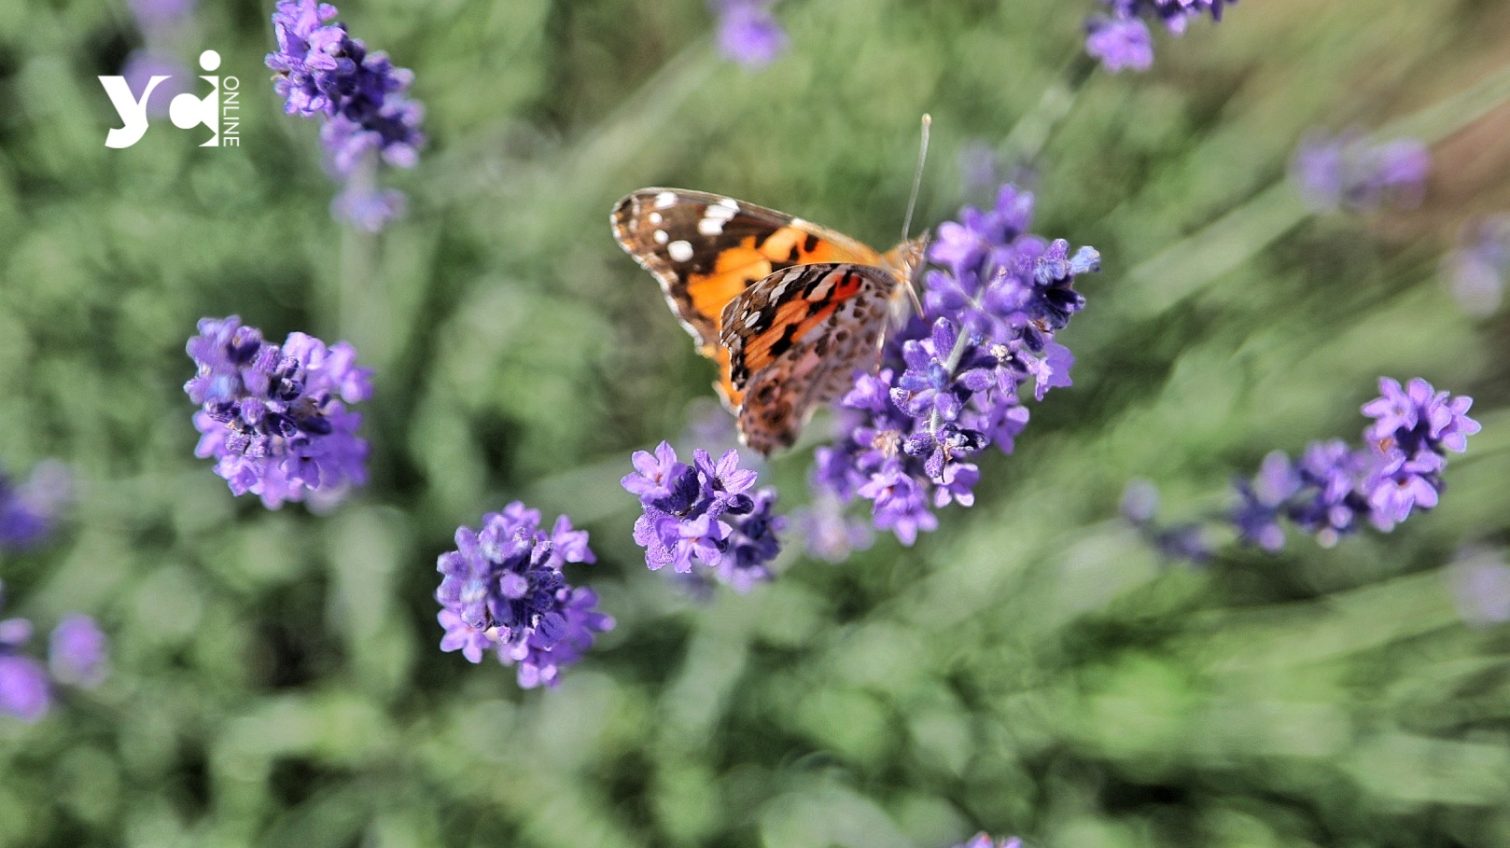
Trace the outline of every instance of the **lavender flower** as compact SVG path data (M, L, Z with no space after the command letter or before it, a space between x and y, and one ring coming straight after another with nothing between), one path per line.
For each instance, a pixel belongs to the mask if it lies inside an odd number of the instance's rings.
M749 68L756 68L769 64L787 48L787 35L770 13L770 0L713 0L714 11L719 18L717 40L720 52L727 58Z
M1041 401L1049 389L1068 385L1073 356L1054 336L1085 303L1073 286L1076 275L1099 270L1099 254L1087 246L1072 253L1066 240L1047 241L1027 233L1033 214L1034 197L1009 184L1001 187L992 210L963 209L959 221L942 224L928 257L936 267L925 274L924 307L932 322L915 319L886 343L879 372L858 375L851 391L841 399L834 443L816 451L812 484L818 494L847 503L859 498L872 502L872 523L910 546L919 534L937 528L935 510L954 502L969 507L981 473L975 460L989 445L1009 454L1030 417L1018 394L1031 384L1033 398Z
M1017 837L1006 838L998 841L983 831L964 843L959 844L954 848L1022 848L1023 842Z
M436 568L443 576L435 595L442 608L437 618L445 632L440 645L444 652L460 650L469 662L480 663L485 653L494 652L502 664L515 667L520 687L558 686L562 669L577 662L593 644L596 634L613 629L615 620L597 610L597 596L590 590L571 586L562 574L565 563L595 563L586 532L574 530L568 518L561 515L548 532L542 527L540 513L515 501L498 513L484 514L480 531L459 527L455 537L457 549L440 555Z
M1104 0L1106 14L1093 16L1087 22L1086 51L1107 70L1114 73L1127 69L1143 71L1151 67L1153 59L1152 37L1144 20L1159 21L1170 34L1178 36L1185 32L1191 19L1208 13L1214 21L1220 21L1224 8L1237 0Z
M1468 314L1480 317L1492 315L1499 307L1503 299L1506 281L1510 276L1510 215L1500 215L1474 222L1467 230L1460 246L1451 256L1448 263L1449 290Z
M70 475L61 463L51 461L38 464L25 483L13 484L5 474L0 473L0 550L24 550L37 545L50 534L62 505L69 499Z
M258 329L244 326L236 315L222 319L204 318L198 323L199 334L188 341L187 354L197 363L197 373L184 387L191 400L200 405L193 422L201 437L195 452L199 458L216 458L215 473L225 479L234 495L257 494L269 509L311 497L323 505L333 504L352 487L366 483L367 442L355 435L362 417L345 406L365 400L371 395L370 370L356 367L356 350L343 341L331 346L304 333L291 333L282 346L267 343Z
M1503 552L1484 549L1468 549L1461 552L1445 573L1459 613L1466 623L1476 626L1489 626L1510 622L1510 568L1507 564Z
M335 6L310 0L281 0L272 17L279 48L266 56L266 64L275 71L275 91L284 98L287 114L324 118L321 134L331 172L351 186L333 206L334 214L361 228L375 232L403 210L402 204L376 186L376 172L379 161L398 167L413 167L425 140L419 128L424 116L422 107L405 96L414 76L409 70L394 67L383 52L368 52L362 41L350 37L344 23L330 23L338 13Z
M1374 420L1364 432L1365 446L1355 449L1338 440L1311 443L1296 463L1280 451L1269 454L1253 482L1237 481L1239 501L1230 518L1241 539L1273 552L1285 546L1282 522L1289 522L1329 547L1367 521L1386 533L1416 510L1425 511L1437 506L1442 488L1441 474L1449 452L1465 452L1469 436L1479 431L1480 425L1467 415L1473 399L1437 390L1419 377L1404 386L1389 377L1379 379L1381 396L1362 406L1363 413Z
M1370 142L1352 131L1335 136L1314 133L1301 142L1293 161L1291 172L1306 202L1317 211L1371 211L1389 203L1402 206L1416 205L1423 194L1431 163L1429 151L1423 143L1409 138L1380 143Z
M757 479L756 472L741 468L738 450L728 450L715 462L709 452L695 449L693 465L682 464L670 443L662 442L653 453L638 451L631 456L635 472L622 477L621 486L639 498L644 511L634 526L634 539L645 551L645 563L653 571L670 565L677 574L704 573L742 592L772 577L767 566L779 552L778 533L785 528L785 518L772 514L777 495L773 488L752 491Z
M145 30L153 30L174 25L186 18L193 12L197 0L130 0L129 5L139 24Z
M1151 67L1154 59L1152 36L1145 23L1137 18L1105 17L1096 17L1087 22L1086 51L1109 72L1117 73L1123 70L1146 71Z
M0 714L8 714L28 722L36 722L49 711L54 699L54 687L43 664L23 653L32 639L34 627L29 619L14 617L0 620ZM107 640L87 616L74 613L64 617L52 634L50 663L56 683L93 687L102 681L105 675L104 654ZM4 585L0 583L0 607L4 600Z
M795 517L808 552L811 556L833 563L844 562L854 551L867 549L873 541L873 531L867 522L845 514L843 503L830 492L820 491L807 507L798 511Z
M8 714L28 722L35 722L44 716L50 709L52 702L52 691L45 671L40 663L28 657L0 652L0 714Z
M107 638L91 617L78 613L66 615L57 625L50 636L49 667L54 679L62 683L88 688L96 686L104 680L107 673L106 656L108 645Z

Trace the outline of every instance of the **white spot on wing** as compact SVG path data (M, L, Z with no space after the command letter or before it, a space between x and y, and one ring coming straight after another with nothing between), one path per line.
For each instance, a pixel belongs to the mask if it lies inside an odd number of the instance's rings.
M713 217L706 217L699 221L698 228L699 233L706 236L713 236L721 234L723 230L724 220Z
M654 232L654 238L657 243L662 245L666 244L669 239L668 233L664 230L659 229Z
M739 208L738 202L732 198L728 197L723 197L717 202L717 206L729 209L731 212L737 212Z
M718 204L707 207L705 214L707 219L725 221L731 220L738 211L737 206L724 205L722 201Z
M674 261L681 262L688 262L692 257L694 252L692 246L688 241L682 240L677 240L667 245L667 249L670 256Z
M663 222L663 215L659 212L651 212L648 216L648 220L651 224L658 225Z
M669 191L665 191L657 194L654 200L654 205L656 209L666 209L676 204L676 193Z

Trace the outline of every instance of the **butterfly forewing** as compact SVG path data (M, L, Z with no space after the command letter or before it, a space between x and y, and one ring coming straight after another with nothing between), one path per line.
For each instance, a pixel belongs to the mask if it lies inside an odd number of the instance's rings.
M792 444L804 423L818 406L836 399L852 385L854 371L873 369L900 280L881 267L848 263L821 263L794 267L768 275L730 302L722 314L720 342L728 357L728 378L737 409L740 433L747 446L766 454Z
M823 262L850 262L873 266L882 263L881 255L861 242L776 211L711 193L650 187L632 193L616 203L611 219L614 236L624 250L657 278L673 311L698 342L702 355L718 358L719 319L727 305L739 294L774 272L791 266Z

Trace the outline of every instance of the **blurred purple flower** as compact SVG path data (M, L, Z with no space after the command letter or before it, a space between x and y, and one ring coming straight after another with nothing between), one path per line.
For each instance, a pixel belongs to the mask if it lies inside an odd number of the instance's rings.
M95 687L104 680L107 674L107 638L92 618L79 612L64 616L51 633L48 664L53 677L61 683L87 688Z
M959 844L954 848L1022 848L1023 842L1017 837L1004 838L998 841L987 833L981 832L964 843Z
M1448 261L1449 290L1466 312L1474 316L1485 317L1497 311L1503 300L1506 281L1510 274L1510 215L1499 215L1477 221L1468 227L1460 245L1451 255Z
M28 722L36 722L50 710L52 700L51 688L45 671L42 665L29 657L0 653L0 714L8 714Z
M0 471L0 550L24 550L39 544L49 535L63 506L70 498L71 476L66 467L57 461L46 461L37 465L24 483L16 484Z
M338 192L331 202L331 213L334 218L349 223L357 229L371 233L380 232L390 222L404 216L407 208L407 198L402 192L392 189L382 189L351 182Z
M205 318L198 323L199 334L188 341L187 352L196 363L198 372L184 387L191 400L201 406L193 421L201 436L195 456L216 459L215 473L225 479L235 496L253 492L271 509L316 493L331 503L351 487L366 483L367 442L355 435L362 417L345 406L371 397L370 370L356 367L356 350L343 341L331 346L304 333L291 333L281 347L265 342L259 330L242 325L238 316L223 319Z
M752 493L757 473L740 467L739 451L730 449L715 462L709 452L697 449L691 467L680 462L669 442L662 442L653 453L637 450L631 459L635 472L622 477L621 487L639 498L643 511L634 527L633 538L645 551L646 566L655 571L670 565L677 574L689 574L700 568L741 593L772 576L767 567L779 552L778 533L785 528L785 519L771 513L777 496L774 489L766 488Z
M373 231L403 211L391 192L379 191L372 183L378 161L405 168L414 166L426 139L420 129L424 109L405 96L414 77L411 71L393 66L384 52L368 52L362 41L350 37L343 23L331 23L339 11L332 5L311 0L281 0L272 17L279 48L266 56L266 64L275 71L275 90L284 100L287 114L324 118L321 135L330 169L339 179L359 182L356 195L338 198L332 212L358 227Z
M1152 36L1145 23L1137 18L1093 17L1087 24L1086 51L1109 72L1117 73L1123 70L1146 71L1151 67L1154 59Z
M152 32L179 23L192 13L196 4L196 0L130 0L129 5L138 22L139 27L145 32Z
M952 503L971 506L980 474L975 458L989 445L1009 454L1029 417L1019 391L1031 384L1033 397L1040 401L1050 388L1069 386L1072 355L1053 338L1085 304L1072 285L1077 275L1099 270L1099 254L1088 246L1072 252L1064 239L1050 242L1026 232L1033 217L1033 196L1009 184L999 187L995 206L985 211L966 206L956 221L942 224L927 257L936 267L926 272L923 302L931 323L916 318L886 343L877 374L857 374L854 385L839 403L835 442L818 450L811 479L816 495L848 503L857 498L872 501L871 522L908 545L938 525L934 510Z
M864 520L845 514L843 503L829 491L817 491L811 504L797 511L794 517L809 555L833 563L843 562L855 551L866 549L871 545L874 535L869 524Z
M455 535L457 549L440 555L436 565L443 578L434 595L442 607L437 619L445 632L439 647L445 652L460 650L466 659L476 664L491 650L504 665L515 667L518 684L524 688L559 685L560 670L580 660L598 634L613 629L614 619L596 610L597 598L590 590L570 586L561 570L568 563L594 563L586 532L574 530L568 518L561 515L548 533L542 526L540 513L515 501L501 512L484 515L480 531L460 526Z
M775 20L770 11L770 0L713 0L714 9L719 19L717 40L720 52L727 58L749 68L757 68L768 64L785 51L788 39L786 33Z
M1152 37L1144 21L1158 21L1170 33L1177 36L1185 32L1191 18L1209 14L1214 21L1220 21L1224 8L1237 0L1103 0L1106 14L1092 16L1087 23L1086 49L1089 55L1098 60L1106 70L1115 73L1125 69L1143 71L1151 67L1153 59Z
M133 94L140 95L148 86L153 76L167 76L152 91L147 100L147 113L153 117L164 117L168 115L170 101L179 94L189 91L194 75L183 62L146 49L132 51L127 57L121 72Z
M1201 565L1210 560L1212 553L1211 545L1206 536L1205 528L1195 522L1165 526L1159 525L1156 521L1159 505L1158 489L1148 480L1136 479L1129 482L1123 494L1120 510L1124 518L1140 532L1146 544L1169 559L1187 561Z
M1337 136L1314 133L1302 141L1292 162L1291 173L1307 203L1317 211L1335 211L1341 209L1358 212L1374 210L1388 203L1399 206L1413 206L1421 200L1431 165L1430 152L1423 143L1409 138L1381 143L1371 142L1350 131Z
M1489 626L1510 622L1510 566L1506 562L1503 552L1480 549L1470 549L1461 552L1445 572L1460 615L1466 623L1477 626Z

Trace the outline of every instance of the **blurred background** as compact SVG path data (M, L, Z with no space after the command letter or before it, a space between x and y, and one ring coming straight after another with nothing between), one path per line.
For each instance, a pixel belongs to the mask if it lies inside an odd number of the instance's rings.
M262 58L273 45L270 2L182 3L171 26L150 28L126 1L0 3L0 460L17 478L51 457L72 469L75 500L47 544L0 557L8 613L50 623L71 609L92 613L112 640L111 678L32 724L0 716L0 846L715 846L933 848L987 829L1041 846L1506 846L1510 838L1510 631L1485 604L1510 594L1504 578L1463 591L1464 556L1500 575L1510 515L1510 335L1505 312L1454 297L1450 257L1472 220L1510 208L1510 5L1490 0L1252 0L1174 40L1160 30L1149 74L1082 73L1083 20L1097 4L1032 1L784 0L771 10L791 41L771 65L750 70L720 55L704 0L346 1L339 10L354 35L413 71L431 145L391 182L409 195L408 216L373 236L333 221L315 123L283 115ZM666 183L732 194L889 246L900 226L921 113L932 112L935 138L917 220L935 226L1015 174L1039 193L1037 231L1101 249L1105 270L1081 281L1090 305L1060 339L1076 352L1075 386L1049 395L1011 457L987 457L976 507L942 511L940 529L906 549L889 538L837 565L806 558L793 531L775 584L700 601L645 567L629 535L639 504L617 486L631 450L681 436L705 414L711 372L666 310L655 284L610 239L607 211L629 189ZM1318 437L1356 439L1378 376L1419 377L1474 398L1484 430L1449 468L1442 506L1385 536L1369 531L1328 550L1301 536L1280 556L1227 547L1202 569L1161 559L1117 514L1129 479L1153 481L1171 521L1225 506L1230 478ZM236 313L277 340L293 329L351 341L377 376L362 431L373 445L372 484L329 515L235 498L194 451L184 345L199 317ZM573 568L620 623L556 690L519 691L511 670L439 652L433 564L456 528L515 498L588 527L599 564ZM107 150L103 134L119 122L96 76L117 73L150 36L154 52L185 64L212 47L243 89L241 148L207 149L160 117L135 147ZM1427 141L1436 165L1418 208L1310 216L1285 172L1305 132L1351 128ZM767 467L788 511L804 502L810 451L797 450Z

